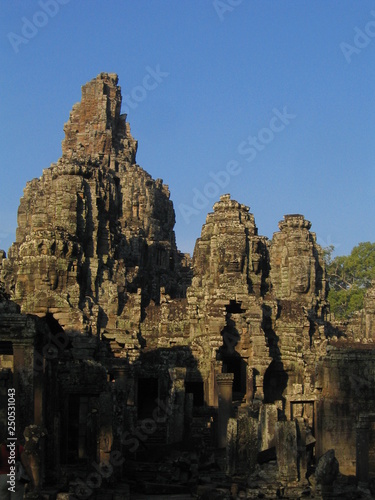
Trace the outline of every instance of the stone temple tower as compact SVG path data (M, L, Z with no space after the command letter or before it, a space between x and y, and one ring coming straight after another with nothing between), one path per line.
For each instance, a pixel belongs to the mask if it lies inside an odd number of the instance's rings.
M4 266L5 278L16 302L20 304L23 312L32 313L42 316L49 314L66 330L112 336L125 330L138 332L142 309L150 300L159 301L161 288L173 296L179 294L178 273L180 256L177 252L174 231L175 216L168 188L160 179L155 180L136 163L137 142L133 139L125 115L120 115L121 95L117 75L103 73L82 87L82 101L74 106L65 127L61 158L44 171L41 177L28 182L19 206L17 235Z

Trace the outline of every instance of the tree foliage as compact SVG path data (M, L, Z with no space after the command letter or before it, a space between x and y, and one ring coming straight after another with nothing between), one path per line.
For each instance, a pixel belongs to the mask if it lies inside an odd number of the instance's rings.
M329 290L328 299L330 303L331 310L337 318L344 319L350 318L354 313L363 307L363 302L366 291L375 279L375 243L366 242L362 242L352 249L350 255L332 258L332 254L334 249L332 245L324 249L324 256L326 264L327 276L329 284Z

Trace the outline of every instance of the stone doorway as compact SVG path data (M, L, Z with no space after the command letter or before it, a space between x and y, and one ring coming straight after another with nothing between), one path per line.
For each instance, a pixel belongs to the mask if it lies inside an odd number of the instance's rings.
M285 398L283 395L285 390L287 386L288 379L288 375L284 369L281 361L272 361L265 373L263 382L264 398L264 403L274 403L277 401L282 401L283 406L283 410L285 410Z
M189 382L185 382L185 393L188 394L192 394L193 396L193 407L200 407L204 406L204 386L203 382L199 381L193 381Z
M69 464L96 459L97 451L96 447L98 422L98 398L92 395L70 394L68 397L68 405L65 407L64 416L61 423L61 462L64 464Z
M363 413L359 415L356 428L356 476L358 480L363 483L367 483L369 479L375 477L375 455L374 451L375 429L375 413Z
M157 406L157 402L159 397L159 382L158 378L147 377L149 378L138 378L137 402L138 414L137 412L138 420L148 418L152 418L153 412Z
M246 394L247 388L247 365L243 358L237 353L231 356L223 356L223 366L222 373L233 373L234 377L233 381L232 396L232 401L242 401Z
M290 420L301 419L305 421L307 426L310 428L312 436L316 439L316 417L315 400L302 399L298 400L290 401Z

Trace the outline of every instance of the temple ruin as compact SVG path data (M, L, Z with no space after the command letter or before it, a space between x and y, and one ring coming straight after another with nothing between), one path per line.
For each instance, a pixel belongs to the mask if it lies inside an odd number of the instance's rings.
M26 185L19 207L16 238L7 255L0 254L0 377L1 421L5 421L6 396L9 386L17 389L17 431L34 436L38 446L28 452L35 460L39 487L45 498L131 498L131 492L196 493L199 498L298 498L302 495L327 499L330 491L369 491L375 472L375 288L369 291L359 321L342 329L330 319L323 254L309 221L299 214L284 215L272 240L260 235L250 208L223 194L209 213L191 258L177 249L174 231L175 215L168 187L161 179L155 180L136 163L137 142L132 136L125 115L121 115L121 92L116 75L103 73L82 87L82 101L74 105L65 129L61 158Z

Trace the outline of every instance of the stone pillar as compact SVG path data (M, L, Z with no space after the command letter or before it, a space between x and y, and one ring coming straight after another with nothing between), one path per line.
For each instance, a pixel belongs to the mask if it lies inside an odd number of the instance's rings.
M253 368L248 365L247 364L246 371L247 380L246 391L246 404L250 404L252 401L254 397L254 377ZM246 361L249 362L249 359Z
M231 415L232 407L232 389L234 377L234 373L222 373L218 374L216 378L218 386L218 397L219 401L218 414L218 439L217 443L219 448L225 448L227 439L227 427L228 421Z
M296 421L281 421L276 423L276 449L277 461L279 472L279 477L281 481L286 483L296 481L298 480L297 459L297 438Z
M315 455L318 460L323 454L326 447L324 441L325 432L324 431L324 422L325 408L325 404L324 400L317 400L314 406L315 408L315 430L314 428L316 442L315 447Z
M24 429L25 445L24 450L28 458L36 490L39 491L43 481L42 472L43 448L42 443L43 439L47 434L46 428L36 425L30 425Z
M253 370L254 383L255 387L254 398L255 399L263 401L264 399L264 390L263 386L264 380L264 373L262 374L258 372L255 370Z
M303 418L299 417L297 420L297 442L298 460L297 459L298 466L299 480L305 483L306 479L307 468L308 464L307 462L306 441L306 424Z
M237 446L237 420L234 418L229 418L227 426L227 432L226 455L226 474L230 475L235 473L237 468L238 455Z
M126 385L128 376L129 368L128 366L125 366L121 367L117 367L114 369L115 385L116 390L120 390L125 391L126 389Z
M260 413L259 420L260 418L261 442L260 451L263 451L275 446L275 427L278 420L278 410L276 404L263 404L260 409Z
M256 467L259 448L259 424L258 419L242 413L237 417L237 441L238 451L237 449L238 457L238 473L253 473Z
M356 476L359 482L368 482L369 474L369 423L365 416L360 416L357 426L356 433Z
M29 342L13 342L13 357L14 374L13 381L16 392L16 422L17 432L21 434L26 426L30 425L34 420L34 346ZM36 405L41 403L39 397ZM37 411L38 415L41 413Z
M171 414L168 421L167 436L168 443L172 443L181 442L183 439L185 415L185 388L186 368L178 367L169 369L169 372L172 383L170 394L170 402Z
M209 377L208 382L208 391L207 398L205 394L205 401L208 406L218 407L218 392L217 377L222 371L222 361L212 360L211 363L211 368Z
M293 404L290 400L290 396L289 394L285 394L285 408L283 408L285 416L287 420L294 420L293 409Z
M35 369L34 372L34 424L42 426L44 423L44 371L41 369Z
M113 418L112 420L113 403L112 394L103 392L99 396L100 413L99 414L99 430L97 454L100 463L109 464L110 454L112 449L113 439Z
M127 395L127 399L126 403L128 407L136 407L137 391L137 385L135 379L134 372L133 372L129 370L129 377L127 385L128 389Z

